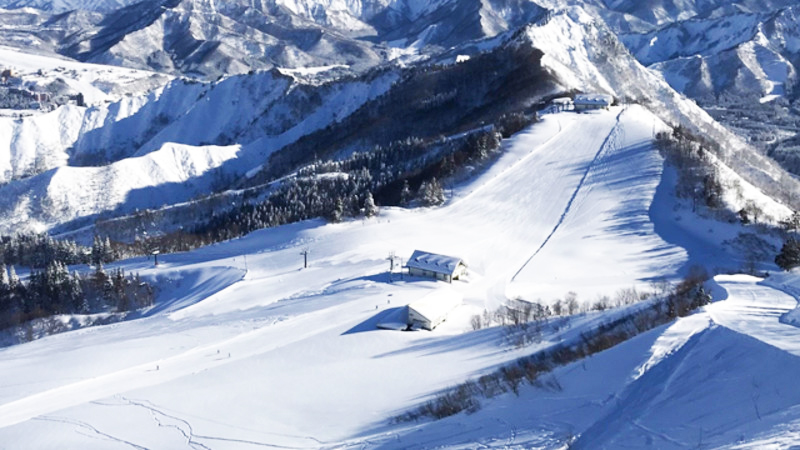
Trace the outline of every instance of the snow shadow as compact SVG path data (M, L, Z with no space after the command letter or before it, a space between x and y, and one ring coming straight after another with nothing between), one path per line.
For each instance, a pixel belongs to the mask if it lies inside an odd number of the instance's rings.
M665 160L662 176L648 213L656 234L664 241L670 244L684 249L688 255L688 259L675 271L682 276L688 274L690 267L697 265L708 267L729 264L730 262L722 250L708 241L697 236L692 230L682 226L676 218L674 207L678 205L674 192L677 181L677 173Z
M156 283L161 289L154 306L142 314L143 318L165 313L174 312L195 304L208 298L243 279L245 272L239 269L231 267L218 268L214 270L177 271L157 276Z
M751 438L780 423L784 423L786 415L800 402L800 391L791 387L796 385L796 374L800 369L800 358L748 335L739 333L723 326L707 329L694 335L679 349L650 369L619 393L613 406L580 436L572 448L678 448L677 443L693 443L701 440L705 447L711 448Z
M379 312L368 319L360 323L341 334L342 336L347 335L365 332L375 331L388 332L394 332L390 330L382 330L378 328L378 324L391 322L392 323L405 323L407 320L406 306L400 306L386 309Z
M379 273L346 279L334 284L342 284L346 282L361 281L390 284L405 284L428 283L435 282L432 278L413 276L407 274L393 273L390 276L389 272L381 272Z
M498 344L502 337L501 335L502 331L496 327L492 327L474 331L464 334L442 337L433 334L429 339L425 339L420 343L389 352L376 355L374 358L383 358L409 354L418 354L418 356L430 356L440 354L444 354L463 349L469 349L473 350L479 347L491 348L491 351L486 351L474 352L476 358L483 358L491 356L495 353L504 352L506 348ZM414 331L420 333L436 333L424 330Z

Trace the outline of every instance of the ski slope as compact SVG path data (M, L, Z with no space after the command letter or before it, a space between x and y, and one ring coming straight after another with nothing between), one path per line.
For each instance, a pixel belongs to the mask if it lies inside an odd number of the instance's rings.
M792 448L800 437L800 392L795 387L796 372L800 367L800 329L780 322L780 314L797 306L795 298L777 291L755 277L739 275L721 275L714 279L715 302L695 314L638 336L616 347L581 361L559 368L544 378L540 386L525 386L518 397L506 394L488 403L476 414L455 416L443 420L393 428L393 439L383 438L385 447L424 448L442 445L452 448L474 448L476 443L491 448L558 448L569 440L573 449L634 449L735 448L739 449Z
M568 367L583 398L567 388L573 407L583 412L570 422L562 403L555 400L529 405L502 398L474 416L458 416L436 423L389 425L389 419L426 400L431 394L535 350L509 347L496 327L471 332L470 317L515 295L548 302L573 290L585 302L633 285L644 289L654 277L674 277L687 261L688 252L659 238L650 210L673 206L653 203L662 180L663 162L649 142L663 124L645 109L636 106L589 114L554 114L506 141L504 155L486 171L465 184L452 187L452 199L442 208L409 210L386 208L378 218L334 224L311 221L256 232L243 238L183 254L163 255L157 268L144 258L119 263L127 272L137 272L163 286L156 306L137 320L71 332L0 350L0 442L12 448L247 448L394 447L446 445L505 445L512 430L491 408L505 408L523 418L535 413L565 418L516 424L512 434L550 447L591 427L607 410L601 399L627 389L631 373L647 362L663 328L627 343L634 351L612 357L612 365L588 361L587 376ZM389 252L406 257L415 249L462 256L470 267L470 280L453 284L466 301L434 332L400 332L376 330L377 322L438 287L436 282L387 274ZM549 334L537 346L544 347L600 323L603 315L576 316L569 328ZM734 328L737 311L716 310L715 319ZM597 437L612 442L630 430L620 425L618 435ZM302 250L309 250L310 268L302 269ZM788 308L789 297L778 308Z

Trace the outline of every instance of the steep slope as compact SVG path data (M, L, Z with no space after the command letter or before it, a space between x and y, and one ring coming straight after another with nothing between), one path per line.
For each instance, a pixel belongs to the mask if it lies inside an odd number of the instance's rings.
M520 387L519 395L508 393L484 403L479 411L430 422L380 428L357 441L380 448L425 446L432 442L450 448L472 448L477 443L486 448L531 448L554 449L565 447L600 449L683 448L695 447L748 449L767 448L790 448L796 441L800 413L795 383L791 377L800 362L797 340L800 329L779 323L780 314L798 303L796 299L763 285L758 279L745 276L720 276L715 279L717 302L694 315L645 333L585 360L557 368L532 386Z
M779 316L797 305L794 298L757 284L759 280L746 277L717 277L729 297L725 300L710 306L702 314L677 322L671 335L665 334L653 348L659 349L643 367L642 372L620 395L617 405L610 409L607 415L586 431L576 443L576 448L640 448L645 445L663 448L682 448L698 444L714 446L737 443L745 447L758 446L749 442L767 433L785 444L794 438L782 431L783 425L798 421L797 403L800 399L790 375L800 368L800 348L796 344L800 329L780 323Z
M718 17L740 12L749 13L758 13L777 10L789 6L793 6L794 2L790 0L738 0L733 2L722 0L651 0L643 2L630 2L623 0L603 0L605 4L610 10L632 16L656 26L667 24L673 22L678 22L692 18Z
M36 20L36 26L30 26L19 17L21 13L0 11L0 21L11 25L0 33L7 42L25 47L35 45L41 51L51 51L86 62L103 63L215 79L225 74L245 73L251 70L275 67L310 67L342 65L359 72L380 62L386 58L374 44L351 38L296 15L287 9L270 3L258 3L242 0L217 3L213 1L148 0L103 13L79 10L58 14L37 13L26 21Z
M775 196L787 203L792 200L785 193L798 190L798 183L775 162L764 156L714 120L701 108L676 92L660 77L640 64L630 54L624 46L602 21L580 8L572 7L551 16L549 20L527 27L524 37L535 47L548 49L542 63L559 76L567 88L586 90L594 89L614 94L623 101L639 102L646 105L668 124L672 126L681 126L715 143L711 148L724 163L769 195Z
M17 177L69 163L73 165L102 164L158 150L170 142L192 145L241 145L241 153L218 170L221 180L262 167L262 175L243 180L239 185L250 186L278 178L315 158L333 158L412 137L431 139L480 127L507 113L525 112L548 95L570 90L598 90L615 94L620 99L646 104L672 126L680 125L718 143L718 157L769 195L790 192L797 184L778 167L729 133L692 102L683 99L662 80L635 61L600 20L577 7L547 16L504 41L486 40L487 51L469 61L432 67L390 68L339 82L323 83L304 81L290 72L263 72L227 78L210 85L177 81L145 97L130 97L119 102L87 109L66 109L20 121L8 119L8 160L24 161L5 170ZM46 218L36 218L45 207L33 206L31 219L52 227L106 210L90 208L79 213L68 208ZM62 205L51 197L24 197L8 204ZM71 124L59 135L34 133L49 121ZM16 191L11 185L6 192L32 192L31 187ZM121 204L118 213L135 209ZM162 202L155 202L137 207L157 207ZM50 182L42 176L37 183L41 186Z
M659 329L581 362L560 368L537 387L521 387L519 397L509 393L485 403L483 410L434 422L391 423L390 418L449 386L491 370L515 358L575 338L615 316L593 313L557 320L558 327L544 329L541 342L522 349L510 346L499 328L470 331L470 316L492 308L521 281L529 280L546 302L551 294L576 290L584 301L635 284L643 290L651 278L670 274L686 261L687 251L656 236L649 209L673 211L674 203L655 203L661 158L651 144L652 131L663 124L640 106L595 113L551 115L507 141L504 154L488 171L454 189L453 202L439 209L385 209L379 218L335 224L313 221L265 230L240 239L191 252L161 257L158 269L143 257L115 265L167 286L155 309L140 320L57 335L0 351L0 367L8 380L0 389L0 441L38 446L54 439L66 445L90 449L116 445L166 447L185 445L231 448L268 446L385 448L435 445L460 448L476 446L560 448L580 433L577 445L614 445L647 435L658 448L679 442L723 445L756 438L798 419L792 379L797 363L798 333L777 320L797 302L746 277L719 278L721 301L700 314ZM374 329L379 319L438 287L439 283L412 278L390 280L385 254L409 255L415 247L464 256L472 270L468 281L447 286L463 294L465 303L433 332L389 332ZM666 425L664 435L648 434L613 413L636 409L645 427ZM567 276L557 279L528 271L511 281L533 254L533 261ZM691 410L705 431L680 426ZM672 412L670 423L660 423L650 406ZM716 414L716 403L696 399L722 401L731 406L727 415ZM309 248L311 267L303 270L299 251ZM737 427L712 428L729 418ZM603 277L580 277L602 269ZM644 169L632 178L631 167ZM585 221L588 214L604 220Z
M166 144L160 149L141 157L125 159L116 163L100 167L60 167L20 181L3 186L0 208L3 212L4 233L10 234L17 230L44 231L59 223L81 218L92 217L101 212L109 213L121 206L123 212L183 201L208 192L215 181L213 170L238 156L239 146L219 147L214 146L192 147L176 144Z

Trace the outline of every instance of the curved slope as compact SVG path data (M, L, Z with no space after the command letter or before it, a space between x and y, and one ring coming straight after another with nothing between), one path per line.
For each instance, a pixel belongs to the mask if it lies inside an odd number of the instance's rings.
M800 392L795 387L795 375L800 368L800 329L780 322L780 316L798 305L794 298L759 283L758 279L745 276L720 276L715 279L727 293L728 298L712 305L696 316L680 320L674 327L679 329L678 334L691 331L677 346L673 339L656 341L653 352L656 359L651 358L642 374L619 394L617 405L585 432L576 443L576 448L684 448L699 445L714 447L764 439L764 434L778 438L783 425L800 420L800 411L795 407L800 401ZM698 332L684 322L706 325L706 330ZM785 435L784 443L791 442L791 435ZM658 351L665 344L670 352Z

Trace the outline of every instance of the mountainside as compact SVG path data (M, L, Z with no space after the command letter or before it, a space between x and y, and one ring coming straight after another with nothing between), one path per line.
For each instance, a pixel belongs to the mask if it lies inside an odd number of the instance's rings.
M641 63L662 74L672 88L694 99L719 121L794 173L800 173L800 159L796 142L800 116L798 105L798 64L800 60L800 23L797 6L791 2L737 3L681 19L677 16L649 24L643 19L629 20L632 16L620 16L603 9L601 13L618 33L620 38Z
M719 18L683 21L649 33L623 35L622 40L631 50L640 62L662 73L670 84L681 92L709 103L723 95L728 97L745 96L749 101L764 102L780 97L794 98L791 91L797 80L797 72L795 65L800 59L800 23L795 8L787 8L772 14L736 14Z
M273 151L356 110L366 101L382 94L397 76L389 73L366 80L345 81L319 86L304 85L276 72L233 77L209 85L176 81L146 96L90 108L64 106L50 113L21 119L0 118L0 127L6 126L10 138L0 150L8 164L1 208L6 219L5 229L50 227L102 213L126 214L137 208L152 208L182 201L209 192L223 180L240 175L257 166ZM166 158L177 158L168 166L155 162L158 170L146 170L148 158ZM118 169L132 163L142 175L133 181L129 171ZM74 173L79 173L83 183L59 182L74 179ZM173 143L180 143L185 152L175 155ZM199 183L200 188L174 185L182 182ZM86 165L105 166L102 170L77 168ZM210 156L217 159L208 167L204 160ZM143 189L153 190L150 194L136 193ZM61 132L53 134L53 124ZM208 150L209 145L225 145ZM206 167L198 171L193 166Z
M143 257L107 266L137 272L146 280L162 280L163 291L155 306L137 320L57 335L0 350L0 364L10 387L0 389L0 440L13 445L45 446L52 440L83 448L182 446L186 441L212 448L305 447L449 447L555 447L652 441L659 447L699 441L719 446L780 439L777 426L798 421L789 378L796 366L798 329L777 320L796 301L748 277L719 278L715 303L699 314L652 330L609 350L516 384L483 379L496 396L482 401L473 411L439 420L396 421L394 417L461 381L515 365L515 359L584 341L594 330L629 312L651 309L649 300L603 311L553 315L522 345L501 325L474 330L474 316L493 310L509 296L518 295L552 305L571 295L585 305L626 288L649 293L649 280L693 262L729 264L736 251L719 242L744 228L714 221L700 222L671 194L674 186L652 141L652 132L667 126L642 107L634 106L587 114L552 114L504 142L504 150L489 170L454 188L450 203L442 208L414 210L385 208L378 217L335 224L313 221L270 229L192 252L161 256L158 268ZM387 272L386 252L408 255L417 247L462 256L470 265L469 279L448 284ZM465 301L435 331L379 331L375 325L397 314L406 305L434 291L456 291ZM681 248L664 227L686 232L699 227L698 243ZM690 412L701 432L680 424ZM707 245L719 252L711 260L697 252ZM303 248L311 250L310 267L301 270ZM743 309L750 317L745 323L738 314ZM636 411L635 422L623 421ZM723 401L727 411L714 410Z
M76 10L82 10L102 12L106 11L111 11L137 2L140 0L0 0L0 8L7 9L12 9L31 8L56 13L61 13Z
M614 12L633 16L651 25L658 26L694 18L705 18L722 17L738 13L758 13L766 11L775 11L781 8L795 5L792 0L737 0L732 2L723 0L653 0L642 2L629 2L625 0L603 0L606 7Z
M105 449L394 448L792 448L800 434L800 392L792 378L800 368L800 180L785 169L800 173L800 106L796 88L800 49L800 23L795 0L229 0L0 0L0 96L0 442L0 447ZM419 275L408 256L427 253L432 263Z
M3 216L16 219L3 225L3 230L17 229L22 223L64 230L84 225L93 217L126 214L137 208L160 208L168 197L171 203L181 203L203 192L193 189L178 192L153 180L134 186L127 183L91 182L92 189L78 187L80 198L102 198L102 186L129 186L111 198L124 199L128 189L152 188L161 193L140 201L121 202L67 201L69 187L45 188L53 181L52 173L36 174L54 168L58 173L65 166L105 165L163 149L169 143L197 146L235 146L237 156L205 175L200 185L220 189L245 173L251 175L232 186L252 187L280 178L318 158L340 158L357 151L391 144L408 138L433 139L481 127L509 114L529 113L534 105L559 92L595 90L614 94L618 99L646 104L668 124L683 127L718 143L716 156L750 182L772 195L784 195L797 185L774 162L761 155L718 124L693 102L683 99L663 81L636 61L603 23L584 10L576 7L544 16L520 31L482 42L483 53L464 62L453 63L453 51L441 55L442 66L391 66L339 81L319 82L311 71L268 71L229 77L212 84L176 81L147 95L86 108L64 106L50 113L19 119L0 119L11 137L0 150L7 155L6 182L34 174L22 189L13 182L1 188L10 194L4 195ZM39 133L49 123L66 124L60 133Z
M214 1L149 0L104 13L77 10L57 15L39 14L37 26L33 27L18 20L2 31L11 43L34 44L42 50L47 50L86 62L105 63L178 74L185 74L213 79L223 74L236 74L259 68L346 65L358 70L373 65L382 59L370 43L353 40L337 33L333 33L282 8L273 6L253 8L251 2L242 0L221 3L218 8Z
M325 5L314 2L285 2L237 0L217 3L213 0L146 0L117 9L95 8L91 5L59 14L29 10L0 11L0 20L7 25L0 33L0 37L13 45L28 47L33 46L82 61L123 66L214 79L224 74L234 74L275 67L298 68L340 66L351 71L360 72L385 61L406 56L414 58L470 41L490 37L517 28L543 13L544 9L527 0L471 0L445 1L429 4L410 2L381 3L335 2Z

